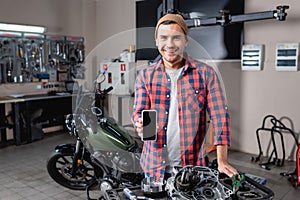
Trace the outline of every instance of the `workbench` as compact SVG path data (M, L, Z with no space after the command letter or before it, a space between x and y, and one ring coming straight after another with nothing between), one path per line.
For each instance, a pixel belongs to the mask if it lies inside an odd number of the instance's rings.
M43 123L43 126L50 126L63 125L65 120L62 120L64 115L72 113L72 95L68 93L58 93L53 95L43 94L25 95L21 95L13 97L12 96L0 97L0 104L11 104L12 109L13 129L15 144L19 145L23 143L28 143L32 142L32 121L35 113L39 108L42 111L40 116L36 119L39 123ZM27 127L24 129L24 125Z

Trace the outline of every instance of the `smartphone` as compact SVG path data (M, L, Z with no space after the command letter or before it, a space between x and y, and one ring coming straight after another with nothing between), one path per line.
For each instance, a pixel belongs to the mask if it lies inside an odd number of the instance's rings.
M143 128L142 141L155 141L157 138L157 114L156 110L143 110L142 113L142 120Z

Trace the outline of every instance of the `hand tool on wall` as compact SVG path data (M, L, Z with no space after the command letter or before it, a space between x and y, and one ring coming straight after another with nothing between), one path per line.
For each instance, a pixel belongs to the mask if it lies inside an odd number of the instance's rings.
M13 66L12 59L10 56L8 59L7 66L7 70L6 68L7 72L7 82L13 82L12 72L13 70Z

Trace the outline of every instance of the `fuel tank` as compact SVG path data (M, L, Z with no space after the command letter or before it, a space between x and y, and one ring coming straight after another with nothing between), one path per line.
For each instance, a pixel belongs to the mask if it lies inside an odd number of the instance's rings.
M98 123L96 127L88 126L78 132L83 142L88 149L93 151L90 152L101 151L122 151L133 152L137 147L137 143L129 133L128 131L112 118L109 117L101 119Z

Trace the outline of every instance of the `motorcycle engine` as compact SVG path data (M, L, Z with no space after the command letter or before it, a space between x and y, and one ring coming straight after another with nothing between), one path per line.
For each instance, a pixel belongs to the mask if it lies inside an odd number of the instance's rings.
M127 173L131 173L142 172L141 168L139 164L139 158L137 154L129 152L111 152L98 151L94 152L93 156L98 162L115 170Z
M120 169L123 171L129 169L130 163L131 163L131 159L130 158L126 158L122 156L118 155L120 154L115 154L113 160L114 164Z
M171 177L167 180L166 189L169 195L173 199L188 200L192 199L203 200L215 200L228 199L233 193L233 191L224 185L220 183L218 178L219 174L216 170L207 167L195 166L186 166L179 170L177 174Z
M137 168L138 166L139 168L139 163L135 162L138 161L138 160L134 158L135 154L127 152L117 152L119 153L115 153L112 159L112 161L114 164L118 169L119 170L125 172L136 172Z

